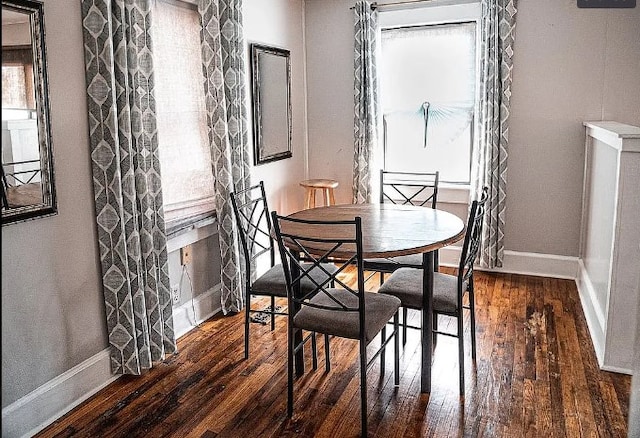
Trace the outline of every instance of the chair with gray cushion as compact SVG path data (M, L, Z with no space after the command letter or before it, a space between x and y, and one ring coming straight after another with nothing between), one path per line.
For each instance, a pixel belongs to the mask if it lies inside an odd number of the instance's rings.
M472 201L460 260L457 275L451 275L435 272L433 290L434 335L441 334L458 338L459 354L460 388L460 394L464 396L464 366L463 309L470 310L472 359L475 364L476 358L475 319L473 272L474 263L477 257L483 224L483 220L488 189L484 187L480 201ZM423 274L421 269L411 268L402 268L395 270L379 289L379 293L394 296L400 299L403 308L422 310L423 296ZM457 318L457 330L455 334L437 330L437 319L439 314ZM469 305L463 305L463 298L467 292Z
M282 265L276 264L275 249L275 243L271 231L271 218L267 202L264 184L261 180L258 184L241 191L230 193L230 197L245 261L245 328L244 339L245 343L244 354L246 360L249 356L249 331L252 314L261 313L270 316L271 331L275 329L275 316L280 315L287 316L287 311L278 311L276 304L276 299L287 299L286 283ZM317 281L325 281L328 277L327 272L335 272L336 268L332 263L322 264L322 269L315 269L311 271L310 279ZM252 309L251 304L252 296L270 297L271 305L265 309ZM256 277L255 271L259 261L263 261L269 254L269 269L261 275ZM315 334L311 334L304 340L311 339L312 344L313 366L317 368L316 343ZM302 285L304 289L310 289L314 286L312 280L306 280ZM329 356L329 337L325 336L325 356Z
M294 356L300 349L300 331L305 330L359 341L361 404L361 424L362 436L367 436L367 370L377 356L381 355L381 376L384 375L384 352L388 343L394 339L395 368L394 383L399 385L399 365L398 314L400 300L392 296L366 292L363 267L361 218L345 221L310 221L279 216L273 212L273 222L287 282L290 314L289 320L288 377L288 416L293 416L293 392ZM324 272L330 277L319 283L309 277L311 269L320 269L326 260L336 260L337 272ZM341 275L346 268L355 266L357 270L357 284L353 287L341 280ZM367 346L381 333L381 347L367 360ZM312 290L305 290L301 286L304 281L312 281L316 287ZM387 338L386 326L393 318L393 330ZM310 268L300 262L301 258L311 264Z
M396 172L381 170L380 175L380 204L387 203L406 205L423 206L435 209L437 204L439 177L439 172L428 173L406 172ZM381 284L384 279L384 273L391 273L402 267L409 267L420 268L422 264L422 254L411 254L413 255L376 259L365 259L365 270L381 272ZM434 256L434 270L438 268L438 259Z
M439 171L430 173L406 172L397 172L381 170L380 175L380 204L387 203L406 205L422 206L435 209L437 204L439 177ZM366 271L375 271L380 273L380 284L384 283L385 274L392 273L396 270L404 267L417 268L422 268L422 254L412 254L390 258L365 259L364 266ZM406 331L407 309L403 307L403 344L406 343ZM434 251L434 271L438 270L439 262L438 251Z

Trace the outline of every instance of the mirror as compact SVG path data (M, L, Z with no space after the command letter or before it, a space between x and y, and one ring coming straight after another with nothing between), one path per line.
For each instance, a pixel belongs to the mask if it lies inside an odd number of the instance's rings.
M254 143L254 163L257 165L272 161L288 158L292 156L291 145L290 53L288 50L256 44L251 44L251 51Z
M49 114L43 15L44 3L34 0L2 0L2 185L2 206L1 211L2 225L54 214L56 210Z

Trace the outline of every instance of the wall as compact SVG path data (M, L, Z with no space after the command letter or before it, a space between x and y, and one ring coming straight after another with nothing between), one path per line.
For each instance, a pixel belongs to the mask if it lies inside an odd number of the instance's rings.
M2 404L3 436L18 436L41 428L51 416L63 412L94 390L109 382L108 357L104 352L108 345L94 210L86 103L81 11L79 2L71 0L45 0L46 41L48 57L52 136L59 212L56 216L2 227ZM291 50L292 72L293 158L251 168L253 181L265 180L272 208L286 214L303 206L303 190L297 183L306 176L306 126L303 15L303 1L278 0L270 2L267 8L261 0L246 0L245 5L245 27L247 40L281 46ZM204 295L219 283L219 253L217 237L208 226L190 233L197 238L192 245L194 259L183 274L178 248L187 240L184 234L170 241L169 270L172 285L182 284L181 302L174 309L191 313L190 298ZM219 294L210 299L219 303ZM86 388L87 381L94 387Z
M45 20L50 96L52 140L59 213L55 216L2 227L2 408L108 347L95 223L89 149L80 3L72 0L48 0L45 4Z
M304 4L302 0L270 0L266 6L264 0L244 0L244 27L247 44L257 43L279 47L290 51L291 73L292 135L292 158L271 162L252 167L251 174L253 183L264 180L270 209L281 214L287 214L302 208L304 191L299 185L300 181L306 178L307 134L307 123L304 62L305 58L304 21ZM252 106L248 103L247 107L251 117ZM254 138L250 127L250 139ZM246 67L250 66L248 55Z
M525 0L519 2L514 61L506 220L506 247L513 250L572 256L578 255L583 174L585 131L582 122L586 120L611 120L640 126L640 9L578 9L574 0Z
M3 46L24 45L31 45L30 29L28 21L23 23L19 23L4 25L2 27L2 40Z
M640 9L578 9L575 0L519 0L518 7L513 79L505 240L506 250L569 256L578 256L583 168L584 120L614 119L624 123L640 125L640 25ZM341 182L336 195L338 202L350 202L353 155L353 59L352 0L307 0L306 5L306 23L309 132L309 173L311 177L331 177Z

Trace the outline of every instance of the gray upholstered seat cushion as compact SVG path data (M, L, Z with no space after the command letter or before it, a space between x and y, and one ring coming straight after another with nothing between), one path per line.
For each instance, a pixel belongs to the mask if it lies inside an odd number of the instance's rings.
M270 269L257 279L251 286L252 294L257 295L273 295L279 297L287 297L285 274L283 270L282 265L278 264ZM328 278L327 274L316 267L311 273L312 278L320 284ZM303 278L301 286L304 292L316 287L308 278ZM333 273L337 271L336 265L328 263L322 265L328 272ZM309 268L310 264L303 263L301 266Z
M379 289L379 293L383 294L387 294L398 297L402 301L402 306L417 309L422 309L423 285L423 273L421 269L407 268L400 268L393 273L384 283ZM450 275L437 272L434 272L434 284L433 305L435 312L452 313L458 312L457 277ZM466 282L463 286L464 291L466 288Z
M293 321L295 327L326 334L353 339L359 339L359 311L324 310L304 305L296 315ZM394 296L365 292L365 339L367 344L374 338L397 311L400 305L400 300ZM331 294L341 302L350 307L356 308L358 303L358 297L343 289L327 289ZM336 306L335 302L324 293L321 292L311 299L311 303L328 306Z
M365 269L370 269L385 272L392 272L401 267L409 266L418 268L422 266L422 254L410 254L412 255L407 255L390 258L365 259L364 261Z

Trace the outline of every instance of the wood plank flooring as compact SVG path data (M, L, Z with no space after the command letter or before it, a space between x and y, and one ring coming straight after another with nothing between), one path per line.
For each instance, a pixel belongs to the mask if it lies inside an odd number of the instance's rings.
M368 415L369 437L626 437L631 376L599 371L574 281L506 274L476 273L476 297L478 356L475 371L471 365L468 320L466 320L466 398L458 398L458 361L456 339L441 336L434 351L432 394L420 394L420 352L419 331L410 330L406 346L401 349L401 376L399 388L393 386L393 353L388 351L385 376L380 376L378 362L368 371ZM215 316L179 339L179 352L140 377L124 376L35 436L39 437L288 437L354 437L360 434L358 351L356 342L335 338L331 342L332 370L325 374L323 341L319 338L319 369L312 371L308 353L307 373L294 383L295 410L292 420L286 417L286 319L279 317L274 333L268 325L252 324L250 359L243 360L243 314L231 316ZM439 327L455 329L454 321L441 317ZM420 315L410 312L410 316L417 324ZM374 290L377 274L370 281Z

